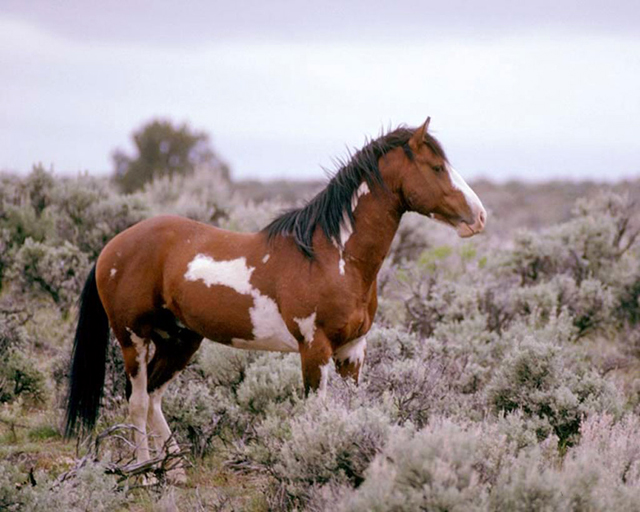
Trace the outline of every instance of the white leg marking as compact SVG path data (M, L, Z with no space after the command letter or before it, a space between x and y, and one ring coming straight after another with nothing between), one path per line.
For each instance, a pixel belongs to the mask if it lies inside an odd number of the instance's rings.
M160 387L149 394L149 401L148 422L153 439L156 453L154 454L157 456L163 455L166 449L170 453L175 453L179 451L179 446L175 439L171 438L171 431L163 414L161 406L162 402L162 398L172 378ZM183 467L178 462L175 466L170 468L169 473L170 479L174 482L186 483L186 474Z
M303 318L295 318L293 319L297 324L300 330L300 332L304 338L306 343L311 346L315 334L316 326L315 322L316 318L317 312L313 312L309 317Z
M146 433L146 422L148 413L149 401L147 390L147 345L144 339L140 338L136 334L129 330L131 340L134 345L137 355L136 360L138 364L138 370L135 376L131 378L132 392L129 401L129 411L132 423L137 428L134 432L134 439L136 446L136 457L138 462L144 462L150 458L149 453L148 441Z
M318 395L322 398L326 398L326 395L328 379L330 363L320 366L321 376L318 389Z
M209 287L215 285L228 286L240 294L249 295L253 298L253 305L249 311L253 327L253 340L245 340L237 338L232 339L232 345L237 348L289 352L298 352L298 342L288 330L276 303L271 297L264 295L250 284L250 279L255 268L248 266L245 257L226 261L216 261L212 257L199 253L188 265L184 278L191 281L201 280Z
M163 396L170 381L168 381L159 388L149 394L149 402L148 421L150 429L154 435L154 442L157 454L159 455L172 434L163 414L161 406ZM178 450L178 446L176 442L172 441L169 447L170 451L174 452Z

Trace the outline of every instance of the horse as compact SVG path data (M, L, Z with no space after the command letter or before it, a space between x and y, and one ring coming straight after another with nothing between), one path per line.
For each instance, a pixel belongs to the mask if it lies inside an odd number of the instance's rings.
M92 430L97 420L105 375L105 362L110 328L119 342L130 387L129 406L138 463L151 458L146 428L150 429L157 452L179 450L161 410L161 401L168 384L185 368L204 338L236 348L299 353L305 392L325 393L329 366L332 361L339 376L358 382L366 353L366 337L377 309L376 279L404 212L414 211L452 226L462 238L482 232L487 214L478 196L451 166L440 143L428 131L430 117L419 128L400 127L368 142L338 169L325 188L303 206L286 211L260 231L252 233L232 232L177 216L159 216L144 220L118 234L104 247L89 274L81 294L78 324L74 341L66 415L65 437ZM184 481L184 470L178 469L175 480Z

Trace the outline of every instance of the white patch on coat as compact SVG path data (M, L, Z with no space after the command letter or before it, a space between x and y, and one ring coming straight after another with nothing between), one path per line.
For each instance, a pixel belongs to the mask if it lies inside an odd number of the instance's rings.
M199 253L188 265L185 279L192 281L201 280L208 286L218 285L227 286L239 293L245 295L250 295L253 299L253 305L249 310L250 317L253 325L253 339L247 340L236 338L232 339L232 346L237 348L286 352L298 352L298 343L288 329L278 309L276 302L271 298L265 295L251 285L250 279L255 268L247 265L246 258L242 257L232 260L215 261L212 257Z
M250 293L254 300L254 304L249 311L253 326L253 340L246 340L234 338L231 345L237 348L261 350L285 352L295 352L299 351L298 343L288 329L278 309L276 302L268 296L261 294L259 290L253 289Z
M295 318L293 319L297 324L299 328L300 332L304 338L306 343L310 346L312 343L314 338L316 327L315 323L317 312L315 312L305 318Z
M270 257L270 254L266 254L262 259L262 263L265 264L267 263Z
M227 286L241 294L247 294L251 293L252 288L250 284L250 279L254 268L248 266L244 257L232 260L215 261L212 257L203 254L198 254L188 265L187 271L184 276L186 280L193 281L201 280L209 287L215 285Z
M447 164L451 180L453 187L462 192L474 216L484 210L482 203L476 194L457 171L451 166Z
M112 280L115 276L117 272L117 269L114 267L110 269L110 277Z
M321 374L320 379L318 390L317 392L319 397L325 398L326 396L327 386L329 373L329 369L331 362L327 363L327 364L320 366L320 370Z
M362 336L351 341L339 347L334 353L333 358L340 362L348 360L351 364L363 364L367 344L366 337Z

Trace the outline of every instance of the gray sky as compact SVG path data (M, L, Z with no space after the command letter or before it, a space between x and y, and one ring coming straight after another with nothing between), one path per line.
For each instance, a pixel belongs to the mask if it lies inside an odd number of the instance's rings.
M230 163L235 178L319 178L346 149L361 146L365 138L401 123L417 126L428 115L453 164L464 176L509 179L589 178L609 180L640 176L640 2L548 1L511 2L504 0L384 3L359 0L351 2L252 1L248 2L151 2L25 1L4 0L0 6L0 169L27 172L36 161L61 173L111 173L110 153L118 146L130 151L129 134L154 116L168 118L210 132L215 149Z

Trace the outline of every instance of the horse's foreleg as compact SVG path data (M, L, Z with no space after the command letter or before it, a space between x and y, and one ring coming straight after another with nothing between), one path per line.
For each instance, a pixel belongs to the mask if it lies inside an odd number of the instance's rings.
M334 352L333 357L335 364L337 373L346 379L351 378L358 384L364 363L367 343L364 336L353 340L340 347Z
M331 346L329 341L325 334L321 331L317 330L314 335L313 342L308 344L303 342L300 347L303 380L305 391L305 395L309 395L310 391L317 391L320 396L325 396L328 376L329 365L331 360L332 352Z

